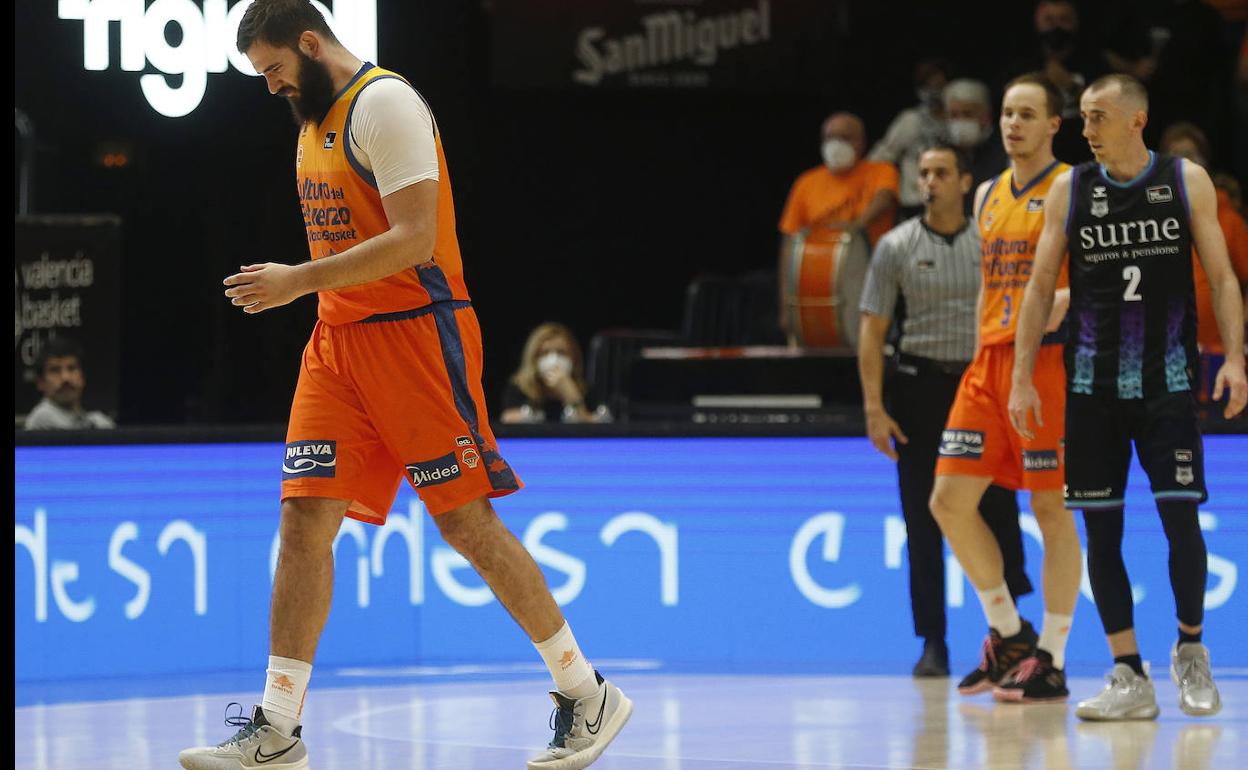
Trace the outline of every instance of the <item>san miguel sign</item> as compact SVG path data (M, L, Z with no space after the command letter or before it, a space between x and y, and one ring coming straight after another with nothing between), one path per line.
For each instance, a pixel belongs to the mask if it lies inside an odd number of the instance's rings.
M698 85L709 76L708 69L716 64L721 54L742 47L765 45L771 38L771 5L769 0L758 0L757 4L739 9L701 15L695 10L668 9L643 15L638 19L637 29L611 35L604 26L593 25L582 28L578 34L575 54L579 67L571 74L576 83L597 86L605 77L622 74L640 85L648 81L664 84L663 69L685 68L684 79L690 85Z
M173 118L189 115L199 106L206 92L208 75L226 73L231 67L240 74L257 75L245 56L236 50L235 40L239 23L251 0L243 0L230 7L228 0L157 0L148 4L147 0L58 0L58 18L83 23L83 68L90 71L107 71L116 66L127 72L144 72L137 80L147 102L159 114ZM332 8L313 0L339 39L359 57L375 62L377 54L376 0L334 0ZM119 41L119 61L113 62L110 50L114 33Z
M797 88L826 76L836 47L832 42L845 32L844 0L533 0L495 0L491 5L494 80L500 86L517 87L596 89L756 89Z

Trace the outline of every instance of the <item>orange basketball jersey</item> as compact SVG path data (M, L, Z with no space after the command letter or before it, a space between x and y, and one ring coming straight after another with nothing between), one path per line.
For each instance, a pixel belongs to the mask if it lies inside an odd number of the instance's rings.
M390 229L373 174L358 161L350 141L351 117L359 94L373 82L388 78L404 80L397 74L366 63L339 95L320 125L306 122L301 130L295 159L298 188L312 260L334 255ZM463 276L449 175L439 132L434 128L439 171L437 229L432 264L440 269L413 268L370 283L319 293L319 317L323 322L337 326L379 314L417 309L436 301L469 299Z
M1055 161L1021 189L1015 185L1012 169L1008 169L995 178L985 196L978 215L981 244L983 284L983 303L980 321L980 345L1010 344L1014 341L1017 318L1026 285L1030 275L1043 222L1044 201L1054 179L1071 166ZM1067 266L1064 258L1057 288L1069 286Z

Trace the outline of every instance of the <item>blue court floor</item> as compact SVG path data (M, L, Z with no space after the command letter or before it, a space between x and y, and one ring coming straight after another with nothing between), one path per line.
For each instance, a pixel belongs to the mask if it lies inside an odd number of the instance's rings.
M1175 702L1175 689L1163 675L1156 678L1162 717L1156 722L1085 724L1073 717L1073 705L998 705L987 696L961 698L950 680L917 681L897 676L780 676L665 673L622 664L612 678L636 704L633 719L594 770L763 770L845 768L941 770L945 768L985 768L1053 770L1142 769L1219 770L1248 767L1248 679L1217 673L1225 707L1220 715L1200 721L1181 714ZM547 679L518 666L514 671L460 670L447 677L416 669L361 669L315 675L305 708L304 733L314 770L516 770L549 739ZM227 680L206 678L206 688L188 679L163 682L163 694L63 703L64 694L40 699L37 686L20 686L15 711L15 767L21 770L173 770L181 748L219 742L233 732L221 722L227 702L238 701L249 709L259 693L238 679L236 691L221 691ZM1102 682L1091 677L1071 680L1075 700L1098 692Z

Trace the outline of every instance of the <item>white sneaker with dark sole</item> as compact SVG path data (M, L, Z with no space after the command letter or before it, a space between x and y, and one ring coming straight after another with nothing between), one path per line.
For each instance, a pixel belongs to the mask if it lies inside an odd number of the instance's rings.
M266 720L262 709L255 705L251 719L241 716L241 704L229 704L240 706L239 715L226 718L226 723L240 728L234 736L217 746L186 749L179 754L179 762L185 770L305 770L309 767L307 750L301 739L301 727L295 727L291 735L284 734Z
M617 687L595 672L599 687L595 694L578 700L570 699L557 692L549 693L557 708L552 715L552 726L556 733L545 751L527 762L527 770L582 770L597 759L621 730L632 714L633 704Z

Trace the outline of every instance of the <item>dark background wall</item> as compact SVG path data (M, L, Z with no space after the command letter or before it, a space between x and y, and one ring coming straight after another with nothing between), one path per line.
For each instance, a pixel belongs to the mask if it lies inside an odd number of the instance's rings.
M831 64L823 76L760 91L601 91L501 88L492 83L490 7L465 0L379 1L379 63L406 75L431 103L441 128L454 187L468 280L486 336L486 394L496 399L529 330L542 320L564 320L584 342L605 327L676 328L688 280L701 272L731 273L773 266L779 212L794 176L819 162L817 129L828 112L845 108L862 114L874 141L897 110L913 103L912 65L923 56L945 55L964 73L994 80L1010 41L1030 39L1031 3L845 2L843 21L815 30ZM316 314L313 297L257 317L244 316L221 296L221 279L241 264L258 261L300 261L307 252L291 174L295 131L284 101L269 96L260 81L233 73L210 76L204 101L192 115L175 120L159 116L143 101L137 74L118 70L115 30L112 69L95 73L82 70L82 23L58 20L51 0L18 0L15 12L15 105L31 115L40 136L35 210L46 213L113 212L123 217L122 422L284 421L302 347ZM93 161L101 141L127 142L135 161L122 170L106 170ZM971 33L986 22L996 31L989 37Z

